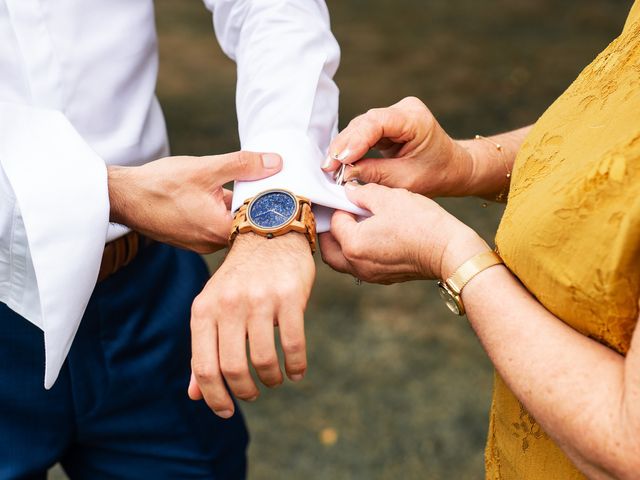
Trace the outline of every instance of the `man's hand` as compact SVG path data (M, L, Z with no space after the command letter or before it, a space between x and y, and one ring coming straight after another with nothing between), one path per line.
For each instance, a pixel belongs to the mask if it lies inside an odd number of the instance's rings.
M109 196L111 208L110 220L127 226L155 240L202 253L210 253L227 245L232 219L229 209L231 201L231 192L223 188L224 184L233 180L255 180L270 176L280 171L283 162L278 155L270 153L263 154L242 151L223 155L196 157L167 157L136 167L108 167Z
M203 398L214 412L221 417L228 418L234 414L234 405L225 386L225 380L233 393L240 399L254 401L260 392L251 378L245 344L248 338L251 361L260 379L266 386L273 387L282 383L283 377L279 366L274 337L274 326L279 326L280 339L285 357L286 373L292 381L302 380L307 367L304 328L304 313L315 276L315 267L306 235L293 232L269 240L252 233L241 234L237 237L228 256L193 303L191 324L192 336L192 378L189 388L189 396L195 400Z

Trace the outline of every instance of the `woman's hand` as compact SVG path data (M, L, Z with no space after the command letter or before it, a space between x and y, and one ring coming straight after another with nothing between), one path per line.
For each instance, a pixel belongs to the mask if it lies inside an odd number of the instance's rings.
M155 240L202 253L210 253L227 246L232 220L230 209L232 192L223 188L223 184L235 180L257 180L278 173L283 165L279 155L268 153L264 154L242 151L221 155L197 157L166 157L138 167L108 167L109 197L111 208L110 220L127 226Z
M331 225L331 232L321 235L321 249L324 261L338 271L351 274L364 281L387 284L417 279L429 279L446 278L460 265L475 254L489 249L485 242L471 229L449 214L436 203L428 198L400 189L393 189L373 184L361 186L350 182L346 187L348 198L357 205L372 212L373 216L359 222L353 215L340 211L335 211Z
M387 108L373 109L351 121L347 127L333 140L329 150L331 154L323 166L324 171L336 171L342 163L355 165L347 168L345 180L357 179L366 183L378 183L391 187L402 188L427 196L457 196L475 194L473 190L474 158L462 144L453 140L442 128L427 107L417 98L409 97ZM385 159L361 159L372 148L380 151Z

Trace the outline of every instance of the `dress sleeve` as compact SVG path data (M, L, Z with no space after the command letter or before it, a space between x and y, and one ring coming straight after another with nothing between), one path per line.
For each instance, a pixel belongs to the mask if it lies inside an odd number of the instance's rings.
M106 169L103 160L91 150L61 112L23 105L0 103L0 221L0 301L43 330L46 356L45 388L50 388L55 381L68 352L96 282L108 227L109 209Z
M283 157L284 165L282 172L270 178L254 182L237 182L234 190L233 209L237 209L245 199L269 188L284 188L309 198L315 205L346 210L358 214L366 214L347 199L342 187L338 186L320 169L332 136L337 130L338 104L339 90L332 79L339 65L340 49L331 32L327 7L323 0L204 0L213 13L215 31L223 51L237 63L238 76L236 98L241 146L245 150L277 152ZM317 211L319 232L328 230L328 210Z

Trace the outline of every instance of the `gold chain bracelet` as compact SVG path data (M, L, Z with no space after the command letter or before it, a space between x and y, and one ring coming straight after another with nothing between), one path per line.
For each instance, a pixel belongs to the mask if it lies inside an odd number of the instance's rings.
M511 173L512 173L506 160L503 147L502 145L488 138L481 135L475 135L475 140L483 140L490 143L495 146L499 153L502 159L506 172L505 179L506 177L505 184L503 190L499 193L495 199L498 202L504 203L507 199L510 185ZM487 206L484 203L483 206Z

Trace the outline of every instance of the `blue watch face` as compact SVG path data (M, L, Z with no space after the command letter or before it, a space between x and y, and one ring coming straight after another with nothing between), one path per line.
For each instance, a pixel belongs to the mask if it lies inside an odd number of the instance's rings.
M297 210L297 201L292 194L282 191L270 191L262 194L253 200L249 208L248 215L251 222L257 226L264 229L275 229L288 223L294 216Z

